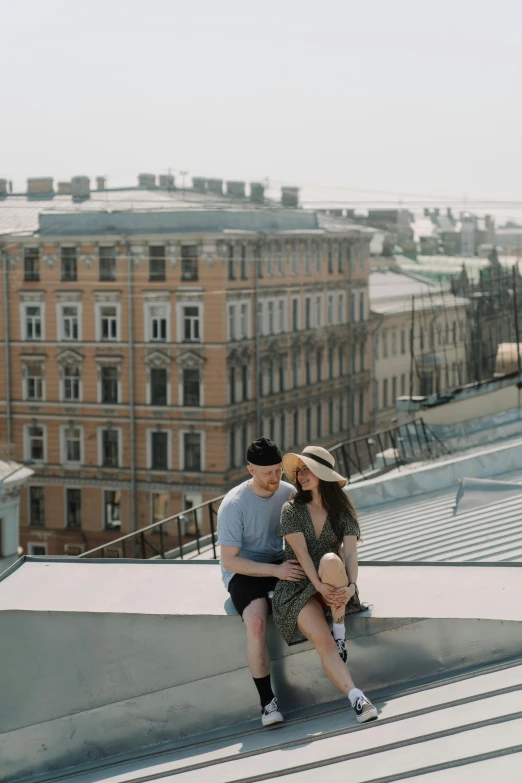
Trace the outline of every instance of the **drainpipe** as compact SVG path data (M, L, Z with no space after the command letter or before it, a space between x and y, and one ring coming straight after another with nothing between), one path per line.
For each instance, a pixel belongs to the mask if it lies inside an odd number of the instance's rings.
M128 335L129 357L129 396L130 418L130 459L131 481L131 532L136 531L136 484L135 431L135 406L134 383L134 315L132 281L132 256L129 244L123 236L123 241L127 252L128 266Z
M11 391L10 344L9 319L8 275L8 266L7 255L3 249L0 253L2 257L3 265L3 294L4 316L4 331L5 353L5 368L6 390L6 407L7 429L7 438L8 446L11 446L13 442L12 435L12 414Z

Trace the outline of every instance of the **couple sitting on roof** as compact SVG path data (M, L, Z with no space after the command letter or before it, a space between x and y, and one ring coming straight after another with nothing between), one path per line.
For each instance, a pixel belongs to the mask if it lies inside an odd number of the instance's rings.
M248 665L260 697L262 725L267 726L284 722L271 686L267 628L270 595L274 622L287 644L294 644L306 637L317 648L325 673L333 684L347 696L359 722L377 719L377 710L355 685L346 665L345 612L361 610L356 583L358 570L357 547L360 532L355 510L342 488L347 481L334 470L335 458L323 447L307 446L301 454L287 453L283 459L277 444L265 438L260 438L249 446L246 457L251 478L228 492L218 512L218 532L223 580L246 627ZM296 486L281 480L283 470ZM326 616L332 613L333 631L329 629Z

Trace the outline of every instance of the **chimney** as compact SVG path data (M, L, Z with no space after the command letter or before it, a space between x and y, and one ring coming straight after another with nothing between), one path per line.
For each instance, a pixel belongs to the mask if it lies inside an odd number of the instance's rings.
M8 191L7 187L9 182L5 179L0 179L0 198L7 196Z
M89 177L85 176L74 176L71 181L71 190L73 198L80 199L85 199L90 197L90 181Z
M27 195L35 197L51 197L54 195L53 184L53 178L43 177L45 178L29 178L27 181Z
M138 175L138 186L144 188L156 188L156 178L154 174L143 173Z
M298 208L299 204L299 188L287 186L288 187L282 187L281 192L281 202L283 207Z
M265 189L263 184L259 182L250 182L250 198L252 202L259 203L264 203L264 191Z
M175 186L175 179L173 175L170 174L166 175L159 175L159 187L169 189L173 189Z
M58 194L63 195L71 195L72 193L72 183L70 182L58 182Z
M106 182L105 177L101 176L97 176L99 177L96 177L96 187L98 191L104 191L106 186Z
M245 181L227 181L227 194L231 196L245 197Z
M205 178L199 177L193 177L192 180L193 185L193 189L201 193L206 193L207 182Z
M223 179L207 179L207 191L216 194L223 195Z

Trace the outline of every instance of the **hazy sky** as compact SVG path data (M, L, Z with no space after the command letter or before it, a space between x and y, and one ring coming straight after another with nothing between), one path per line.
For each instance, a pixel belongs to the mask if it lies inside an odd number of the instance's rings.
M138 173L185 169L191 174L247 179L263 178L308 186L341 185L346 199L368 190L503 199L522 200L522 0L262 0L123 0L1 0L2 42L0 48L0 175L12 179L19 190L28 176L108 175L109 185L134 184Z

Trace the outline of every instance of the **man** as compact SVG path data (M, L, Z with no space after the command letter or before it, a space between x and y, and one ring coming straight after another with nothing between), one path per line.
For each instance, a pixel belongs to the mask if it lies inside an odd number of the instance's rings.
M271 687L269 650L267 644L268 594L273 590L278 579L297 582L306 577L297 560L284 562L283 540L280 534L280 520L282 505L296 492L292 485L282 481L282 455L274 441L261 437L250 445L247 451L248 471L252 477L228 492L221 505L218 514L218 542L220 546L222 576L236 609L245 622L247 637L247 659L249 668L260 697L262 725L267 726L284 721Z

